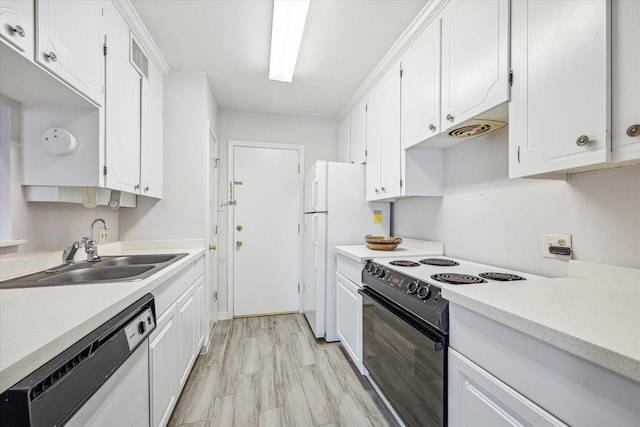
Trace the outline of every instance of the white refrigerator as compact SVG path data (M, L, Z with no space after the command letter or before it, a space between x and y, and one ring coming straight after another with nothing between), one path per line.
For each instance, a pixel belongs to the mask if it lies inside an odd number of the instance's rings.
M316 338L324 338L328 341L338 341L336 326L336 256L333 246L338 245L364 244L364 237L368 234L389 236L390 222L390 207L388 202L368 203L365 199L365 166L358 164L318 161L305 173L305 193L303 239L303 270L302 303L304 314Z

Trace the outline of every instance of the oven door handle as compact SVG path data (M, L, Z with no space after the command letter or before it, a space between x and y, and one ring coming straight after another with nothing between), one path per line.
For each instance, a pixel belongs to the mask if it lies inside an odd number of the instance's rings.
M387 311L394 316L422 334L427 339L432 343L434 351L442 351L445 346L445 337L434 331L433 327L427 324L412 314L393 303L380 296L376 292L372 291L366 287L358 289L358 293L369 299L376 306Z

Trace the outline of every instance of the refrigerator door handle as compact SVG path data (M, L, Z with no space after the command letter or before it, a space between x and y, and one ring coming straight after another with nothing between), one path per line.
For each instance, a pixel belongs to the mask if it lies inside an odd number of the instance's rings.
M318 181L317 179L312 182L312 196L311 198L312 206L314 210L318 210Z
M318 214L314 214L312 220L311 240L314 247L314 271L317 271L317 236Z

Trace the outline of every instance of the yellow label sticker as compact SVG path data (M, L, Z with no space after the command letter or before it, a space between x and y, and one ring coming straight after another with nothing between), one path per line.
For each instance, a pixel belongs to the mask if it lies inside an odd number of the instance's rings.
M374 210L373 215L373 222L375 223L379 223L383 222L383 217L382 212L378 210Z

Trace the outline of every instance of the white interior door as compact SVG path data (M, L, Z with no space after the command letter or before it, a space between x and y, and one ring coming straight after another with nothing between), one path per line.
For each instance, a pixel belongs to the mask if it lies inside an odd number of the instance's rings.
M299 299L298 290L300 258L300 234L302 183L301 167L302 147L293 145L230 142L230 184L235 202L230 208L229 252L233 267L231 286L233 290L231 306L235 317L274 313L299 312Z
M210 158L209 169L209 191L211 192L209 202L209 228L208 232L209 244L209 294L207 297L210 302L208 319L213 322L217 321L218 315L218 279L217 275L218 269L218 173L219 160L218 155L218 143L216 138L211 129L209 131L209 154ZM210 328L206 328L207 334Z

